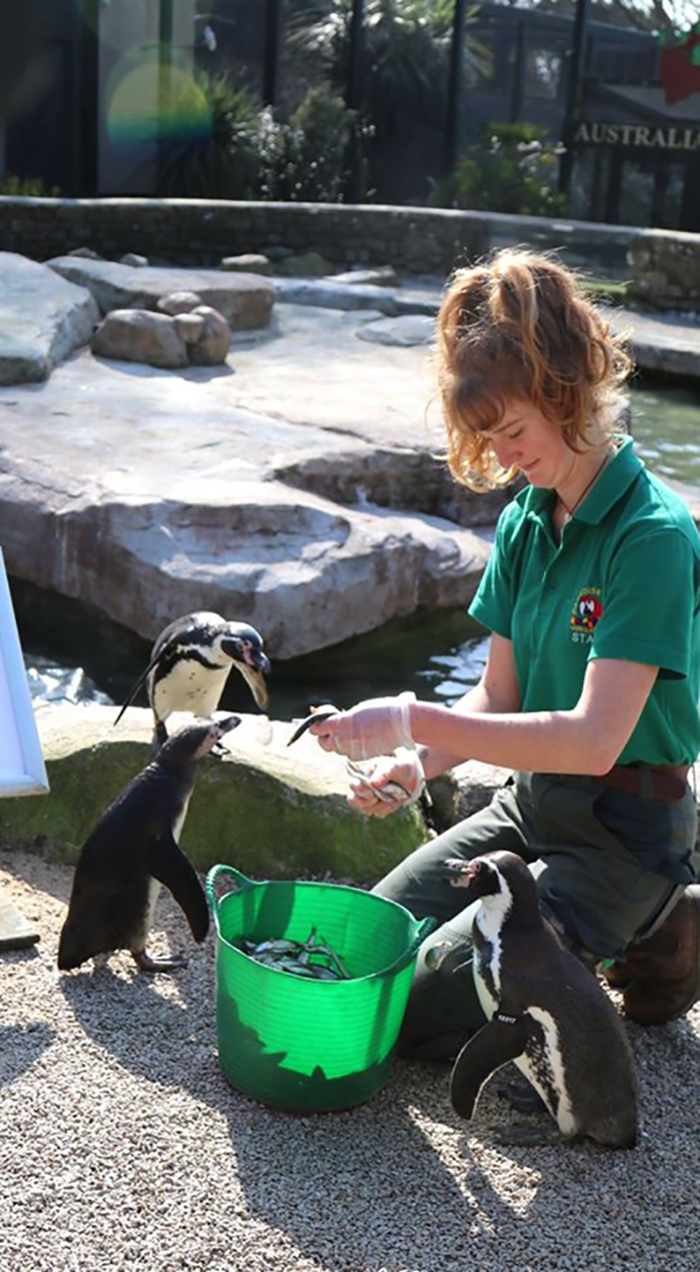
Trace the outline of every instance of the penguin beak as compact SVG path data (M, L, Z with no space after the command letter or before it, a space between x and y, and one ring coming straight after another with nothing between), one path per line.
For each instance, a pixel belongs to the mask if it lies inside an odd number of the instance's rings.
M451 886L471 891L473 898L480 897L494 891L492 872L479 859L468 861L461 859L448 859L445 863L450 879Z
M257 649L247 640L226 639L222 642L221 649L230 657L250 688L257 706L262 710L266 710L269 703L269 694L264 676L270 672L271 666L270 661L261 649Z
M222 735L231 731L240 725L241 721L241 717L233 714L222 719L217 719L216 724Z
M269 703L269 694L263 674L257 669L246 664L236 661L236 665L251 690L257 706L264 711L267 707ZM265 658L265 662L269 669L269 662Z

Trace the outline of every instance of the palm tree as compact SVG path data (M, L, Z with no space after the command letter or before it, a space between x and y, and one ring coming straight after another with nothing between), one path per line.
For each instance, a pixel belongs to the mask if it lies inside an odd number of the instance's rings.
M363 50L359 79L359 113L375 137L369 162L378 193L405 193L422 165L424 180L441 153L440 139L445 117L449 58L455 0L364 0ZM333 87L344 92L348 81L353 0L295 0L290 15L291 41L306 52L317 66L321 64ZM484 47L469 39L465 41L463 73L467 85L486 67L490 55ZM478 5L471 5L467 15L467 24L474 18Z

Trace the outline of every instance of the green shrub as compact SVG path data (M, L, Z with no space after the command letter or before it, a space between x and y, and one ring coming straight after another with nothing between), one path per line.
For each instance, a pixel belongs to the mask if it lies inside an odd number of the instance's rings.
M28 197L60 197L60 189L57 185L46 189L42 178L29 177L21 178L15 175L9 174L0 177L0 195Z
M342 99L326 87L318 87L310 90L287 122L276 121L270 108L263 112L259 134L260 154L260 197L271 200L336 202L342 200L343 185L347 177L346 166L347 150L353 126L353 112L347 109Z
M566 204L565 196L557 192L558 158L562 151L562 146L544 141L545 130L537 125L525 123L494 123L486 125L484 140L480 145L470 147L460 158L452 174L437 184L435 200L439 205L524 215L544 216L561 214Z
M260 104L248 90L234 87L224 72L214 75L198 74L195 82L205 108L201 112L202 125L199 134L180 141L168 139L162 147L156 192L159 196L222 199L242 199L255 197L259 178L259 150Z
M186 140L167 139L161 149L156 193L161 197L335 201L342 198L347 148L353 125L353 114L328 87L312 88L287 122L276 118L272 108L262 108L260 103L247 89L234 88L225 72L212 76L199 74L195 82L207 109L197 112L203 121L198 135L189 135Z

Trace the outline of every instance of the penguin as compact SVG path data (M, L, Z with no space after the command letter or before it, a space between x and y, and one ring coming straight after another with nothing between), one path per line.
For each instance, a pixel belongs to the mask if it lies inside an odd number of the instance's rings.
M511 1126L497 1136L501 1144L552 1143L587 1138L607 1147L633 1148L637 1138L637 1083L632 1055L621 1021L590 970L561 944L552 926L540 915L535 881L525 862L512 852L498 851L467 861L457 859L446 862L451 884L466 889L466 901L482 900L473 924L475 986L488 1023L469 1040L458 1054L451 1074L450 1097L456 1113L471 1120L483 1082L511 1059L530 1082L557 1123L557 1130L535 1126Z
M198 875L177 844L195 782L197 762L211 751L221 738L240 723L240 717L233 715L217 721L200 721L177 730L163 745L152 762L137 775L100 818L81 849L75 872L67 917L60 934L57 968L62 971L73 970L89 959L123 949L129 950L141 972L170 971L187 963L181 956L158 960L147 953L146 944L161 883L167 887L185 914L196 942L204 941L209 923L207 903Z
M167 738L165 722L173 712L190 711L199 717L211 717L217 708L232 666L236 666L248 684L260 710L267 709L269 697L264 677L270 670L270 663L263 651L263 642L258 632L248 624L226 621L216 613L201 611L182 616L167 626L155 641L149 663L130 691L115 721L116 726L144 683L154 718L156 743L161 746Z

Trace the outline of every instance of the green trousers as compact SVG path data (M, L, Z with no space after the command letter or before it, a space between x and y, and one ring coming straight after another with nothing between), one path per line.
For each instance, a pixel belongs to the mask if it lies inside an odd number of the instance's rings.
M427 1059L451 1059L484 1019L473 982L471 929L478 902L464 908L462 892L451 885L445 863L448 858L470 859L493 850L509 850L526 860L536 877L541 909L571 949L588 961L623 957L629 943L650 934L700 871L700 851L697 844L697 804L691 790L677 803L642 797L602 786L592 777L519 773L497 792L490 805L412 853L375 887L373 892L403 904L419 919L432 915L438 923L419 951L416 973L398 1044L398 1054Z

